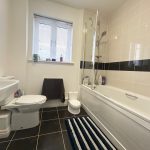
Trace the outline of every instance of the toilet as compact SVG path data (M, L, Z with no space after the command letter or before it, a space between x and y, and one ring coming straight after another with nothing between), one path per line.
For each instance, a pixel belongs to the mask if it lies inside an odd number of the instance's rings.
M76 115L80 113L80 109L81 105L80 101L77 99L78 95L78 92L69 92L68 108L68 111L73 114Z
M14 98L13 94L8 98L9 100L1 106L0 107L0 138L4 138L9 136L10 131L17 130L32 128L38 125L39 125L39 110L46 101L46 96L38 95L24 95L20 97L16 98ZM15 78L11 76L6 78L7 80L11 80Z
M15 98L7 104L1 107L2 110L8 110L12 113L11 118L11 130L18 130L30 128L37 126L39 123L39 109L42 107L40 106L46 102L46 97L41 95L24 95L18 98Z

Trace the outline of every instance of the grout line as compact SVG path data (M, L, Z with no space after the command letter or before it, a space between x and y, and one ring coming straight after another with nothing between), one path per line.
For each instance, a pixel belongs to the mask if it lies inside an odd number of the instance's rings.
M20 140L31 138L38 137L38 135L34 135L36 136L23 137L25 138L12 139L11 141L15 141ZM39 134L39 136L47 135L52 134L61 133L61 131L55 131L57 132L52 132L44 134ZM4 141L6 142L10 142L10 140L8 141ZM67 130L62 130L65 131ZM3 141L3 143L4 143L4 142Z
M53 112L58 110L46 110L48 111L44 110L43 112Z
M42 120L40 121L46 121L44 122L49 121L59 120L57 117L56 119L52 119Z
M42 108L42 112L48 112L57 111L58 110L59 111L63 110L67 110L67 108L63 108L59 109L60 108L56 107L56 110L44 110Z
M62 132L67 132L67 130L62 130Z
M9 143L6 148L6 150L8 150L8 148L10 145L12 141L12 140L14 137L16 133L16 131L15 131L10 141L9 142Z
M62 111L67 110L69 109L58 109L58 111Z
M36 149L37 150L38 146L39 136L41 126L42 118L43 108L40 115L40 121L38 134L37 140ZM40 112L39 111L39 113L40 113Z
M65 109L61 108L63 109L58 109L58 111L68 110L67 109L66 107L66 109L64 108Z
M53 132L42 134L38 135L40 136L49 135L59 133L61 133L61 131L55 131L57 132Z
M39 135L34 135L36 136L32 136L21 138L11 140L11 141L15 141L27 139L37 137Z
M61 120L74 117L77 117L82 116L80 117L85 116L87 115L83 115L75 116L76 115L68 117L61 118L51 119L45 120L41 120L42 122L51 121L57 120Z
M60 127L61 131L62 139L64 147L64 150L66 150L66 146L64 141L63 132L62 134L62 129L59 116L58 109L57 107L57 111L59 122Z

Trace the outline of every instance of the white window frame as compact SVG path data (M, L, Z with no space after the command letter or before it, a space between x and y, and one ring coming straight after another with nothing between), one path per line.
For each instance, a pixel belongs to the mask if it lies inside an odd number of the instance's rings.
M52 26L52 32L54 32L56 33L52 33L52 39L51 43L50 56L51 54L50 58L56 58L56 42L57 36L56 38L57 34L56 35L57 31L57 27L69 29L67 30L71 30L70 31L68 35L68 38L70 38L70 41L69 39L67 44L68 46L67 51L68 55L66 56L68 56L67 60L69 60L66 62L72 62L72 47L73 27L73 23L69 22L56 19L42 16L35 14L34 15L34 22L33 39L33 46L32 55L34 54L38 54L39 46L38 48L39 44L34 44L37 43L38 43L39 39L38 40L39 34L39 24L43 24Z

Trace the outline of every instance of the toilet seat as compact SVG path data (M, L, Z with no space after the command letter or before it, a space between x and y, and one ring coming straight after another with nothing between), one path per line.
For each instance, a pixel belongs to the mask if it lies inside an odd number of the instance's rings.
M23 96L22 96L18 98L15 100L15 104L20 105L28 105L37 104L41 104L45 102L46 101L46 97L41 95L25 95Z
M38 106L39 104L39 106L46 102L46 96L38 95L25 95L23 96L22 96L18 98L14 98L12 101L5 105L0 108L5 109L9 109L7 110L19 108L25 107L23 108L27 107L25 108L33 107L34 109L34 105Z
M78 100L69 100L69 103L71 107L76 108L80 108L81 104Z

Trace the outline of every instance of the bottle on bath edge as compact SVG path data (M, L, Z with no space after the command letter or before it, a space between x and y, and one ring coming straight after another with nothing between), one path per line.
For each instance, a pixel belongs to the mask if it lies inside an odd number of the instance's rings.
M106 77L105 76L101 76L100 74L98 82L99 80L98 84L99 82L99 85L105 85L106 83Z

